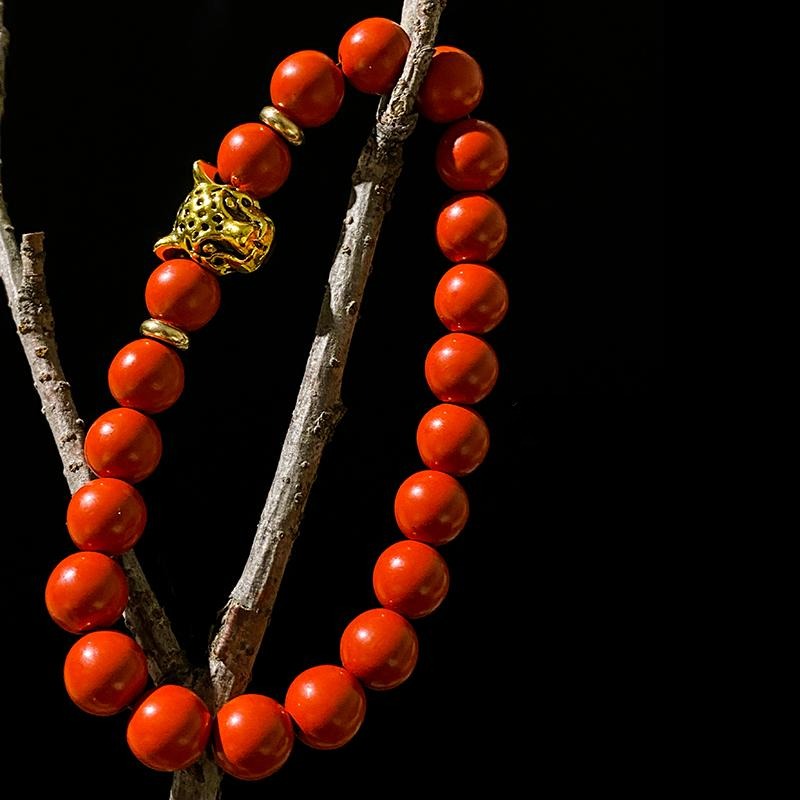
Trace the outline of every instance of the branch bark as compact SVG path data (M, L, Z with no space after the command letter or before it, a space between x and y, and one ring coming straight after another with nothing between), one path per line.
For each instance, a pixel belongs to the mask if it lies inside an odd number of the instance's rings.
M215 701L218 706L246 688L267 627L286 566L323 453L344 411L340 398L343 372L382 223L402 168L402 146L416 125L415 102L431 59L439 20L447 0L404 0L402 19L411 39L411 49L402 74L389 99L380 105L377 122L361 153L352 178L352 192L318 320L317 329L277 467L244 570L227 603L219 630L210 648L210 670Z
M83 455L83 422L79 416L58 355L51 304L46 290L44 267L44 233L24 234L19 248L4 200L3 189L0 182L0 276L5 287L12 316L42 404L42 409L56 444L69 490L73 493L93 477ZM124 620L147 654L150 673L156 684L168 677L181 681L190 675L190 666L172 631L170 623L154 594L134 553L130 552L120 558L129 582L130 597ZM0 119L4 110L5 92L5 62L8 45L8 34L3 24L4 5L0 0Z

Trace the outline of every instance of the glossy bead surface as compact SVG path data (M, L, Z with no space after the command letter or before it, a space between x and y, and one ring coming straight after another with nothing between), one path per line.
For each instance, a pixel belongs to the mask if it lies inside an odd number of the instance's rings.
M161 435L156 425L150 418L135 410L126 408L115 408L98 417L87 432L84 447L87 461L92 470L100 477L110 477L137 484L153 473L158 465L162 452Z
M413 628L405 618L393 611L383 608L369 610L359 615L348 624L341 638L340 655L343 666L372 690L387 690L397 687L411 675L418 659L418 640Z
M257 694L245 694L234 698L221 707L216 716L213 729L214 755L217 762L227 773L241 780L259 780L276 772L289 759L294 741L294 733L290 716L280 704L268 697Z
M360 21L348 30L339 44L339 61L343 72L354 87L361 92L376 94L384 94L391 91L401 72L410 47L410 40L402 27L392 20L380 17L374 17Z
M446 205L439 215L436 226L437 241L442 252L450 261L487 261L496 256L505 242L507 234L507 223L505 215L499 204L487 195L477 193L459 196Z
M224 137L219 148L217 160L220 177L226 183L256 198L266 197L277 191L287 179L291 168L291 156L286 142L278 133L262 123L245 123L234 128Z
M65 660L64 679L67 692L74 703L88 713L100 716L109 716L117 713L134 702L144 689L147 681L147 665L144 653L132 637L113 631L97 631L85 635L71 648Z
M343 668L331 665L322 665L308 669L296 677L287 690L285 707L295 722L300 732L300 740L313 748L325 750L339 748L351 740L362 724L366 709L366 701L363 689L357 679Z
M164 684L151 692L138 706L132 715L127 728L127 742L134 755L146 766L158 771L174 771L185 769L201 757L211 733L211 716L205 704L193 691L178 685Z
M330 121L338 112L344 96L344 79L340 69L328 56L321 52L312 50L303 50L290 55L279 64L272 77L270 85L271 102L300 127L318 127Z
M181 359L173 349L157 341L150 339L139 339L127 345L119 351L111 363L108 374L108 381L110 390L115 399L121 406L133 408L149 414L158 413L172 406L181 395L184 385L184 369Z
M128 585L123 571L111 558L96 552L81 552L69 555L56 566L48 579L45 590L45 603L50 616L62 628L71 633L83 633L93 628L111 626L120 618L128 601Z
M438 399L445 402L472 404L480 401L490 393L497 380L499 368L497 358L494 351L483 339L466 333L450 333L438 340L431 348L426 357L424 369L426 379L431 390Z
M172 259L163 262L153 272L147 282L145 292L145 300L148 311L152 317L166 322L186 332L190 332L200 329L210 321L219 309L221 298L219 280L215 275L190 259Z
M373 586L377 599L383 606L413 619L427 616L440 606L447 594L450 582L449 571L443 558L434 548L420 542L408 540L397 542L386 549L377 560L373 572Z
M440 404L433 408L423 416L417 431L417 445L422 460L430 469L443 471L455 475L466 475L475 470L482 462L489 448L489 434L487 426L480 415L471 409L449 404Z
M506 172L508 165L508 149L504 137L496 127L486 122L473 119L465 119L454 124L445 131L438 144L436 152L436 166L438 174L445 184L458 191L485 191L496 185Z
M450 475L440 471L431 469L421 471L412 475L401 484L396 495L394 505L395 519L402 533L411 539L418 540L435 545L441 545L453 540L463 529L469 517L469 507L468 496L459 482Z
M101 478L89 482L76 491L69 502L66 521L69 534L76 546L82 550L98 551L118 555L132 548L143 532L147 521L147 513L145 503L138 491L126 482L111 478Z
M437 46L428 72L421 88L418 100L419 109L422 115L433 122L442 123L451 122L469 114L476 108L483 94L483 78L481 70L475 59L461 49L448 46Z
M434 303L436 312L443 324L452 331L483 333L491 331L503 320L508 308L508 293L505 283L498 273L486 266L472 263L464 263L453 266L445 273L435 290Z

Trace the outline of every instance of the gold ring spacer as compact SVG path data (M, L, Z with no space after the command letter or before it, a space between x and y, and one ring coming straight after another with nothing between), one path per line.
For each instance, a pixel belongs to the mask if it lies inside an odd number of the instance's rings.
M150 318L144 321L140 327L140 333L146 336L171 345L179 350L187 350L189 347L189 336L181 330L163 321Z
M304 134L300 127L279 110L273 106L265 106L259 113L260 120L284 137L291 144L297 146L301 145L304 140Z

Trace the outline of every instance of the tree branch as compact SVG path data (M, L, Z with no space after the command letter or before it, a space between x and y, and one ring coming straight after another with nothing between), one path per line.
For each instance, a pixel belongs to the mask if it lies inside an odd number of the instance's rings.
M93 477L83 456L83 422L79 417L58 355L51 304L46 290L44 268L44 233L23 234L21 248L17 247L16 237L6 207L0 182L0 276L5 287L12 316L42 404L42 411L49 425L59 453L68 487L72 493ZM120 559L128 579L130 595L124 619L147 655L150 674L157 684L168 676L181 681L189 677L190 667L174 635L169 621L154 594L134 553L129 551ZM3 111L5 96L5 62L9 38L3 23L4 3L0 0L0 118Z
M319 317L317 329L277 467L244 570L229 599L219 629L210 649L210 669L216 705L243 691L249 683L254 662L267 627L284 572L325 447L344 411L341 401L342 376L381 226L402 168L402 147L416 125L415 101L429 65L440 18L447 0L404 0L402 19L411 39L411 49L403 72L388 101L381 103L376 125L363 148L352 178L353 189Z

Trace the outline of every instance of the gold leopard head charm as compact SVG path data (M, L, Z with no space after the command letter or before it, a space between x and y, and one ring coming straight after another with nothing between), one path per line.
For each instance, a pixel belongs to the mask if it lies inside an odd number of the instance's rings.
M244 193L227 185L216 184L213 180L213 167L197 160L193 165L194 187L179 209L172 232L158 241L153 249L158 257L164 259L185 255L209 269L222 275L235 271L249 273L258 269L268 256L275 232L274 224L263 212L257 202Z

